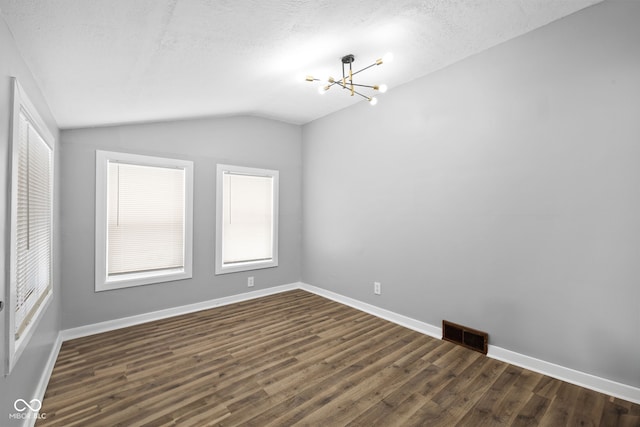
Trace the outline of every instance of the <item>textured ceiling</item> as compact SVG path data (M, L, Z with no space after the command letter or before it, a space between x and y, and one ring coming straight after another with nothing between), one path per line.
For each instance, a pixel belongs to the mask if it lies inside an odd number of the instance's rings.
M317 94L317 85L303 81L306 74L324 77L341 75L340 58L349 52L355 55L354 69L370 64L389 50L394 53L395 61L361 73L362 83L386 83L390 89L579 10L602 0L314 0L0 0L1 13L12 31L19 49L36 78L60 127L67 128L208 116L244 114L262 116L299 124L308 122L363 100L333 90L321 97Z

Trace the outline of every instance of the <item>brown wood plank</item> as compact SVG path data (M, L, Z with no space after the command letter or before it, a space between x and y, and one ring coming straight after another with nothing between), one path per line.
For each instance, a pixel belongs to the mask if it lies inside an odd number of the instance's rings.
M544 425L546 424L541 424L541 420L545 413L549 405L549 399L543 397L536 394L533 394L523 408L517 415L511 426L516 427L533 426ZM548 424L552 426L557 424Z
M461 419L461 424L478 426L483 425L505 425L507 421L503 418L506 414L500 410L498 410L498 406L505 397L505 390L509 390L517 379L522 369L509 365L482 396L477 402Z
M536 426L591 425L640 427L640 406L491 359L451 343L432 338L321 297L298 290L138 325L63 343L40 410L48 416L37 421L38 426L234 426L299 425L472 426L495 425Z
M552 400L547 412L543 418L544 425L568 425L571 416L576 407L577 399L580 388L572 384L560 382L556 394L550 396Z
M591 391L592 390L581 389L578 394L575 408L569 421L569 425L590 426L598 426L602 415L604 406L606 399L605 395Z
M517 379L511 387L502 390L503 396L502 400L495 405L494 412L500 421L499 424L510 425L521 411L533 395L532 391L540 380L542 375L534 372L521 369Z
M404 354L399 359L395 358L390 364L381 359L371 366L371 370L375 371L374 375L366 373L366 378L353 384L353 386L342 390L346 394L327 403L313 411L310 415L304 417L304 423L312 425L346 425L357 415L381 400L387 392L403 386L407 379L427 364L419 357L424 353L427 342L426 338L423 340L417 339L410 341L403 349Z
M436 427L447 427L456 426L457 418L450 413L447 409L430 400L429 400L403 424L407 426L418 426L425 427L423 426Z

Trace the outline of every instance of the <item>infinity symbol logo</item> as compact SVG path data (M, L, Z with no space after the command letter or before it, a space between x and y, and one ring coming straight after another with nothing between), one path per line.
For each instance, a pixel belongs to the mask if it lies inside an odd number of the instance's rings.
M41 400L37 399L33 399L29 402L28 402L23 399L17 399L14 403L14 407L17 411L22 412L24 412L27 408L35 412L40 410L42 406Z

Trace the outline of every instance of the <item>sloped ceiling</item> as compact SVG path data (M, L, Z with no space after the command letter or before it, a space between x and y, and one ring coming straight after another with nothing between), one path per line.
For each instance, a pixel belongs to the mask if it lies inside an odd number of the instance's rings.
M394 52L395 61L363 72L359 77L364 84L386 83L390 89L594 4L602 0L283 0L0 0L0 9L25 60L35 76L61 128L69 128L219 115L256 115L298 124L303 124L363 100L335 89L321 97L317 93L317 84L305 82L303 77L308 74L324 78L341 74L341 57L350 53L355 55L354 69L368 65L387 52Z

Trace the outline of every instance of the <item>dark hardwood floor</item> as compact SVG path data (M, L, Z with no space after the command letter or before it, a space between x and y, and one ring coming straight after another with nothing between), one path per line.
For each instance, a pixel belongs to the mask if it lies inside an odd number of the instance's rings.
M421 334L332 301L298 290L64 342L40 409L47 419L37 421L39 426L202 426L207 425L288 426L293 424L315 426L622 426L640 426L640 406L495 360L453 344Z

